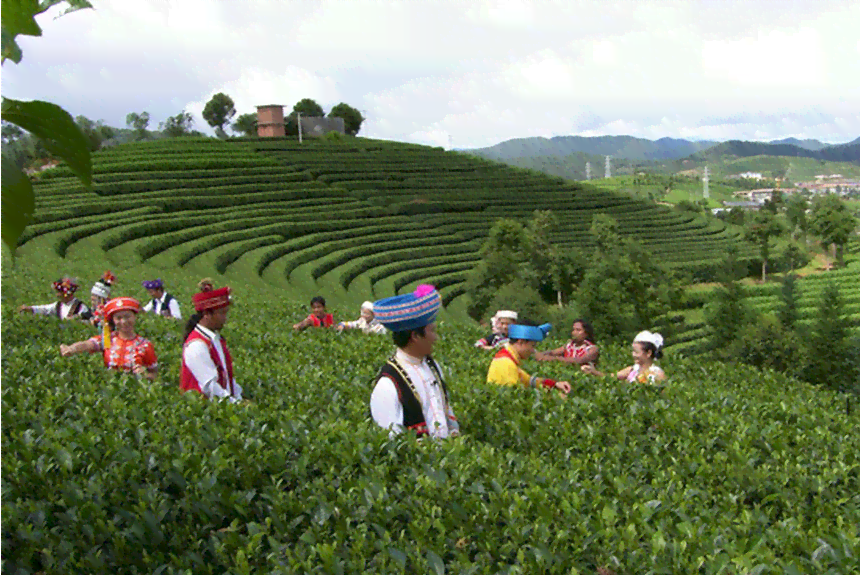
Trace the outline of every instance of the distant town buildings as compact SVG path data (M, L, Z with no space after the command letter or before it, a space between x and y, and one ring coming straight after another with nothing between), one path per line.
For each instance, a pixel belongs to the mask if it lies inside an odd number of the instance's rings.
M726 176L726 179L748 179L759 180L764 179L763 174L758 172L745 172L743 173Z

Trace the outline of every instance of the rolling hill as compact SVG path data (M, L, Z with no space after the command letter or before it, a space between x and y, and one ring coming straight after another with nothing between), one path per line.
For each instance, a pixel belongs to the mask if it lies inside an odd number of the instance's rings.
M570 136L559 136L551 138L522 138L509 140L487 148L468 150L468 152L485 158L505 161L518 158L531 158L543 156L568 156L574 154L585 154L600 157L600 163L605 155L636 161L653 161L682 158L713 146L716 142L703 141L693 142L681 139L663 138L655 141L628 136L606 136L592 137Z
M363 300L402 292L422 281L431 281L441 289L446 306L461 309L464 282L491 225L499 217L528 218L535 209L553 209L563 223L553 239L561 245L591 246L589 230L592 216L604 212L618 218L624 233L635 236L669 265L704 274L723 256L726 246L737 243L750 258L756 251L718 220L684 213L649 202L435 148L363 139L337 141L229 140L185 138L115 146L94 155L95 191L85 191L66 168L47 170L35 186L37 214L20 241L22 253L51 253L65 261L100 258L108 265L144 270L191 270L204 276L216 273L246 281L259 281L304 299L321 292L332 301L356 305Z
M860 163L860 143L851 143L825 147L818 150L807 149L791 144L779 144L731 140L692 154L689 158L694 161L716 161L728 158L739 158L757 156L803 157L826 161L839 162L853 162Z

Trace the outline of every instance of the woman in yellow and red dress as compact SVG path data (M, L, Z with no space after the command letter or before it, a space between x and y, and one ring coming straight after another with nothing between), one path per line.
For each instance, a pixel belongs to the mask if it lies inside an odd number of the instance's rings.
M120 297L110 300L104 307L105 324L103 334L71 345L60 345L60 352L63 357L85 352L94 353L102 353L105 367L131 373L154 380L157 374L157 357L151 342L135 333L134 328L137 316L141 311L141 306L137 300L127 297Z

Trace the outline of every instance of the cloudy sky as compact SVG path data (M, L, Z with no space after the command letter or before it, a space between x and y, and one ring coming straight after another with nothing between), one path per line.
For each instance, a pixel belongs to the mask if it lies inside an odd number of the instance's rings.
M362 111L367 118L360 135L458 148L484 147L515 137L571 135L630 135L648 138L739 139L815 138L832 144L860 137L860 2L841 0L723 0L555 2L541 0L375 1L350 0L91 0L95 8L56 18L57 9L39 17L43 37L18 37L24 60L2 65L2 94L8 98L53 100L71 112L124 127L126 113L148 111L153 126L184 109L194 114L196 128L212 134L200 115L205 102L218 91L233 97L238 113L252 112L259 104L284 104L288 111L301 97L315 98L326 110L343 101Z

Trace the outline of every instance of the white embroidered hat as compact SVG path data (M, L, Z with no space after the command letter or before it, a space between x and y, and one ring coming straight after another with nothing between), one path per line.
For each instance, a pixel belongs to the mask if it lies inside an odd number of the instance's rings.
M516 311L503 310L499 310L495 315L495 319L510 319L515 321L518 319L518 315Z
M374 302L366 301L361 305L361 310L365 310L373 311L374 308L373 303Z
M664 341L662 336L658 333L653 333L647 330L641 332L637 334L633 341L636 342L645 342L652 343L658 349L662 348Z

